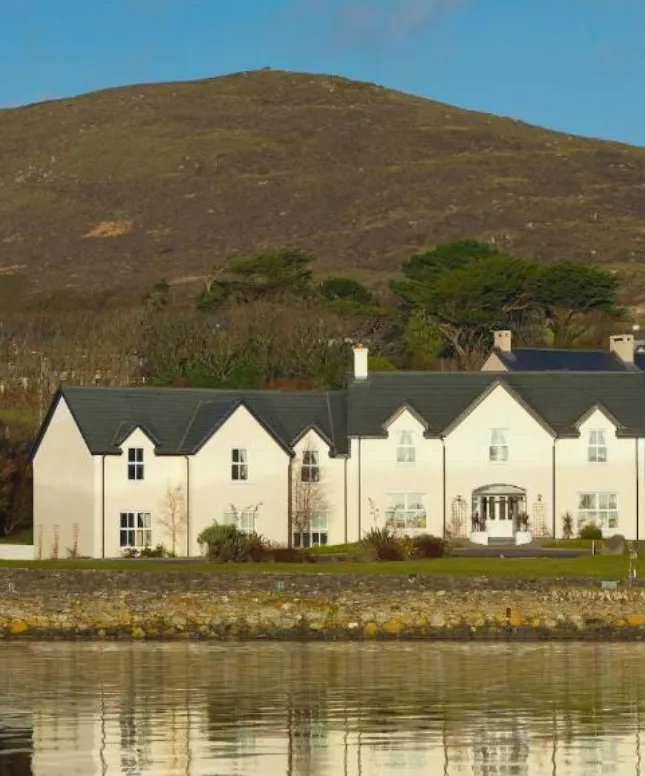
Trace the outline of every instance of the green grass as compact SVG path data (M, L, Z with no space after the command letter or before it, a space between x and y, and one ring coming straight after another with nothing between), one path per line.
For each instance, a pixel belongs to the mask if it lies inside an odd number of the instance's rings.
M441 559L394 562L327 563L303 564L213 564L205 562L184 563L173 561L143 560L86 561L80 560L38 561L0 561L0 568L25 568L51 570L74 569L139 572L137 571L207 573L224 573L241 572L260 574L266 572L284 574L329 574L333 575L354 574L373 574L505 577L520 579L577 578L626 579L629 562L625 556L596 556L586 555L575 558L524 559L520 558L462 558L450 557ZM638 561L638 577L645 575L645 557Z
M360 551L362 543L358 542L343 544L311 547L310 552L315 555L347 554L352 554Z
M540 545L545 548L572 549L588 549L591 551L594 540L582 539L548 539L546 540L540 541ZM596 549L600 549L603 543L602 540L595 540L595 545Z

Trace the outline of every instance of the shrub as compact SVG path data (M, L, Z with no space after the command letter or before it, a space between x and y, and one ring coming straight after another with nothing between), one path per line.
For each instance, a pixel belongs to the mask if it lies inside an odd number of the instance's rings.
M396 536L388 527L380 529L372 528L363 538L362 543L371 557L378 560L391 561L397 561L405 559L408 554L408 548L405 541Z
M145 558L158 558L167 557L168 554L163 544L159 543L161 544L157 544L155 548L147 547L141 550L138 557Z
M216 523L201 532L198 537L198 543L207 547L207 559L217 562L239 562L248 560L251 544L250 537L233 525L221 525Z
M573 536L573 518L570 512L566 512L562 517L562 531L564 539L571 539Z
M272 560L273 556L273 549L271 543L263 536L254 532L248 535L248 552L247 559L253 562L266 562Z
M601 528L594 524L590 523L585 525L580 529L579 534L579 539L592 540L598 540L602 539L602 532Z
M428 534L421 534L413 538L413 553L416 557L423 558L439 558L444 556L447 552L448 545L444 539Z
M277 547L272 550L271 555L273 561L281 563L311 563L316 562L316 558L310 551L301 549L282 547Z

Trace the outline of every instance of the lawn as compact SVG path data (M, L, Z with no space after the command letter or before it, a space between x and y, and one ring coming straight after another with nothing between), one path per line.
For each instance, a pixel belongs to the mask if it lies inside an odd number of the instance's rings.
M450 557L439 559L392 562L369 562L268 563L217 564L198 561L123 560L103 561L98 560L20 561L0 561L0 568L24 568L58 570L70 569L128 571L135 573L143 571L165 572L216 573L242 572L259 574L266 572L284 574L359 574L431 575L444 576L507 577L520 579L551 578L567 578L626 579L629 563L626 556L597 556L585 555L575 558L554 558L536 559L514 558L466 558ZM645 558L640 558L637 567L639 577L645 575Z

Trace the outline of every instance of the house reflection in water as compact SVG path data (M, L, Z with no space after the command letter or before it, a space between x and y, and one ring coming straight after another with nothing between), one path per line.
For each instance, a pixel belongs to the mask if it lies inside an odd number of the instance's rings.
M102 646L64 645L21 647L5 644L0 686L0 776L153 776L369 776L388 773L412 776L640 776L642 759L640 698L645 697L645 649L641 646L591 645L541 646L473 645L253 645Z

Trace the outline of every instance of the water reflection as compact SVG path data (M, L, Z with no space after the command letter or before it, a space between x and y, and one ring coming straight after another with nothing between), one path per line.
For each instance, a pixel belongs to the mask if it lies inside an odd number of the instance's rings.
M377 776L381 774L464 776L643 776L641 732L645 678L645 645L438 645L434 644L310 645L52 645L4 644L0 649L0 776L93 776L97 774L216 776Z

